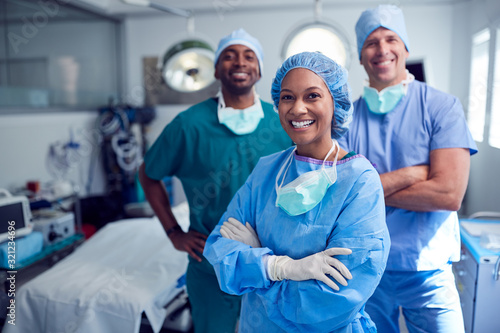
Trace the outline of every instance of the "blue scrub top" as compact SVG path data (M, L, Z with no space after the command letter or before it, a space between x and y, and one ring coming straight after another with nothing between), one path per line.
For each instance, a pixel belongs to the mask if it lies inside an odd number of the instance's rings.
M374 325L364 312L364 304L374 291L382 276L390 247L390 242L385 220L384 198L379 176L367 159L359 155L337 162L337 181L328 190L324 198L316 207L304 214L292 217L276 205L275 181L280 168L293 149L262 158L244 185L237 193L217 226L207 240L204 254L214 267L222 290L229 294L243 295L239 332L339 332L364 331L369 328L374 329ZM286 255L294 259L299 259L332 247L345 247L354 251L351 255L335 257L345 264L353 276L346 287L339 285L340 291L335 291L318 280L296 281L272 281L267 277L265 263L268 255ZM220 226L230 217L252 224L263 247L253 248L240 242L220 237ZM295 156L286 174L285 185L304 173L321 168L322 161Z
M360 98L354 104L355 109L348 133L338 141L342 148L356 151L364 155L373 163L380 174L411 166L429 164L430 152L435 149L446 148L469 148L471 156L478 151L468 128L461 103L456 97L437 90L419 81L414 81L409 84L407 93L392 111L384 115L376 114L370 112L364 99ZM460 239L457 213L448 211L426 212L416 212L390 207L386 207L387 223L390 232L392 245L387 270L414 271L438 269L450 262L460 260Z

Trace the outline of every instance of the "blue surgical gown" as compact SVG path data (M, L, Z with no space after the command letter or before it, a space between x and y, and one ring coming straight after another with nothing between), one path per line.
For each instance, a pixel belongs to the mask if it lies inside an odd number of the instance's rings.
M378 173L384 173L410 166L429 164L430 152L435 149L448 148L468 148L471 155L478 151L468 128L460 101L455 97L437 90L419 81L414 81L409 85L407 93L396 106L394 110L384 115L375 114L369 111L366 102L361 98L354 103L355 111L348 133L338 141L342 148L356 151L367 157L376 166ZM457 213L449 211L417 212L387 206L387 223L391 237L391 250L386 270L405 271L419 271L440 269L449 263L460 259L460 239Z
M214 267L222 290L228 294L243 295L239 332L352 332L375 331L374 325L364 311L364 304L374 291L383 273L390 248L390 242L385 220L383 192L378 174L367 160L359 155L337 162L337 181L328 190L323 200L316 207L304 214L292 217L275 205L276 197L275 182L278 171L291 152L292 148L285 151L261 158L251 175L232 200L217 226L207 240L204 255ZM354 275L346 287L340 285L340 291L335 291L317 280L297 281L288 280L272 281L267 277L265 265L268 255L286 255L294 259L300 259L332 247L344 247L353 250L351 255L337 256ZM253 248L240 242L220 237L220 225L230 217L252 224L258 235L262 248ZM285 185L303 173L321 168L321 161L295 155L284 181Z

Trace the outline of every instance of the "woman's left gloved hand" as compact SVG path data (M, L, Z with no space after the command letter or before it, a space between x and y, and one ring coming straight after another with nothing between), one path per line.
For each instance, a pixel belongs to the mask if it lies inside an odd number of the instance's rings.
M241 242L254 248L258 248L261 247L260 241L255 231L252 226L247 221L245 225L239 221L231 217L226 221L225 221L221 227L220 232L223 237Z

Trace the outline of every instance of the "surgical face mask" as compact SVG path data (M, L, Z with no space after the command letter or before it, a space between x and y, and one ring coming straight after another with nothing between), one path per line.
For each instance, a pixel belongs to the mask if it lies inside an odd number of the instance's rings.
M264 118L264 114L261 103L257 94L254 92L255 99L253 105L245 109L240 110L230 107L226 107L222 92L219 90L217 95L218 99L218 110L217 112L219 123L223 124L231 130L234 134L241 135L249 134L255 131L259 124L261 119Z
M408 84L414 80L414 76L407 71L407 79L403 81L399 84L391 86L385 88L379 92L375 88L370 87L366 84L364 87L363 98L366 102L370 111L376 114L385 114L393 110L404 95L406 95Z
M296 147L291 153L281 168L277 176L275 188L277 193L276 206L282 208L289 216L296 216L308 212L321 202L329 187L335 183L337 179L337 175L336 164L339 151L339 147L336 140L332 140L333 144L332 147L324 159L321 169L308 172L301 175L290 183L283 187L283 183L292 160ZM332 168L325 168L325 163L327 159L333 152L337 147L337 150ZM278 185L279 179L283 173L282 183Z

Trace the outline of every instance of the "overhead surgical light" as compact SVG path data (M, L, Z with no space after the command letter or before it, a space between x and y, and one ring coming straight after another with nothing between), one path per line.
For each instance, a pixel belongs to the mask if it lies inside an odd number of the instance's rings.
M167 50L159 60L158 66L161 71L163 79L168 86L173 89L180 92L195 92L203 89L209 86L215 81L214 72L214 51L210 44L194 36L194 17L190 11L160 4L147 0L121 0L125 3L133 5L145 6L164 11L187 18L187 36L184 40L177 42Z
M214 72L214 52L208 43L198 39L188 39L177 43L167 50L164 55L159 64L164 79L167 85L176 90L182 92L190 92L197 91L209 86L215 81Z
M283 61L292 55L305 51L314 52L318 51L334 60L345 68L349 68L351 57L351 51L348 40L340 29L331 23L324 21L320 18L322 9L320 0L315 0L315 16L313 20L309 20L300 24L288 34L283 45L281 55Z

